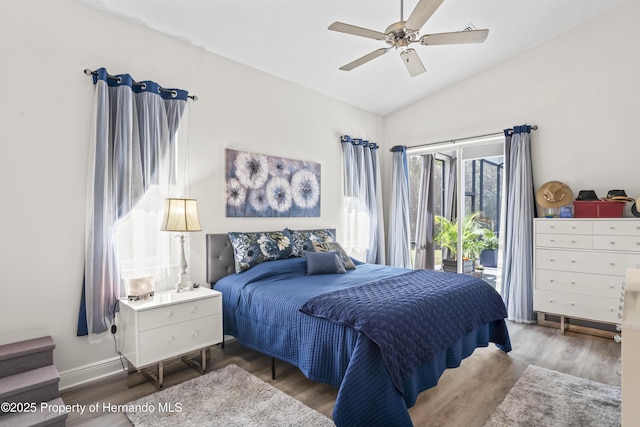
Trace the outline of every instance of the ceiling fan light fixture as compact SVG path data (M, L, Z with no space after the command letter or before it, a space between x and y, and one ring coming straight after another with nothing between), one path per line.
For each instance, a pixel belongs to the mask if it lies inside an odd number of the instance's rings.
M401 52L400 56L408 71L412 78L423 73L427 71L414 49L406 49Z

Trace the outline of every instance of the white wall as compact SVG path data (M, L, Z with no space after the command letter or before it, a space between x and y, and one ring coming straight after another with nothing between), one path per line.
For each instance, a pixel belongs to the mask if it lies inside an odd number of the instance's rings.
M69 0L3 0L0 4L0 75L4 81L0 112L3 150L0 163L3 202L1 208L0 269L2 276L0 307L0 344L48 334L56 340L55 363L63 373L85 372L87 377L102 371L94 366L114 356L112 341L91 345L75 334L83 261L84 215L92 83L81 70L103 66L113 73L130 72L137 80L152 79L164 85L185 88L201 99L190 105L191 196L198 198L203 232L191 234L191 278L204 282L204 234L208 232L326 226L340 227L340 181L341 149L336 139L343 133L364 137L384 145L379 151L385 191L385 209L388 205L388 183L391 169L389 147L396 144L409 145L498 131L516 124L535 123L541 127L534 135L534 178L537 185L554 178L567 182L574 190L594 188L600 195L613 188L624 188L632 197L640 196L640 181L635 178L640 149L630 128L638 112L639 40L631 33L640 11L639 3L630 1L590 22L384 119ZM322 163L322 210L320 218L276 219L226 219L224 212L224 149L228 147Z
M569 185L575 193L582 189L594 189L601 198L611 189L625 189L629 197L640 197L639 161L640 145L634 125L639 118L640 71L640 39L633 30L640 15L640 2L628 1L598 17L445 90L385 117L384 140L387 148L396 144L415 145L495 132L520 124L537 124L540 128L532 134L533 174L536 188L549 180L560 180ZM389 192L387 186L385 193L387 201Z
M200 99L190 103L191 196L198 199L203 232L191 234L191 279L205 282L204 235L208 232L326 226L340 228L341 148L338 139L343 132L380 141L382 134L382 118L327 97L69 0L3 0L0 4L0 71L3 82L0 116L2 124L0 171L3 202L0 210L2 291L0 299L0 344L51 334L56 344L55 365L64 373L86 371L84 377L100 373L100 362L115 356L111 337L96 346L75 336L83 269L83 249L87 161L93 91L91 79L83 74L82 69L105 67L113 74L127 72L139 80L152 79L163 85L185 88ZM275 219L225 219L224 198L224 151L227 147L321 163L321 218Z

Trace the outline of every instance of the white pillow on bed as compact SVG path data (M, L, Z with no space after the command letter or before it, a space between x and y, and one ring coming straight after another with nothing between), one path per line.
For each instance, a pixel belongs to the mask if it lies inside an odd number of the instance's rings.
M307 267L307 275L328 274L345 274L346 272L345 266L339 253L334 251L324 252L305 251L305 255Z

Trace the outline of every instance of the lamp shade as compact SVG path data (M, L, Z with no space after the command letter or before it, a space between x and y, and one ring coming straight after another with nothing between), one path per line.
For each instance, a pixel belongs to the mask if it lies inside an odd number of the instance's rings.
M161 229L165 231L184 232L201 231L201 226L198 218L197 207L197 202L195 199L173 198L167 198L165 201L165 205L164 216Z

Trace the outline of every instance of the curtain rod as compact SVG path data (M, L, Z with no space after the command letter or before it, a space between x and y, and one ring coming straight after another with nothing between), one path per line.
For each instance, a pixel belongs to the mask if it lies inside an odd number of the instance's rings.
M408 146L405 148L410 149L419 148L432 146L449 143L452 144L463 141L477 139L493 137L504 135L504 131L502 132L498 132L487 134L473 136L442 141L438 142ZM538 130L538 125L532 125L531 128L533 130ZM505 130L513 130L511 127Z
M98 73L88 68L85 68L83 71L87 76L96 75ZM194 101L198 101L198 97L195 95L188 95L186 96ZM160 86L160 90L164 92L175 92L170 89L165 89L161 87ZM143 83L139 83L133 80L133 84L139 86L143 85ZM107 74L107 77L112 78L116 78L116 76L114 76Z

